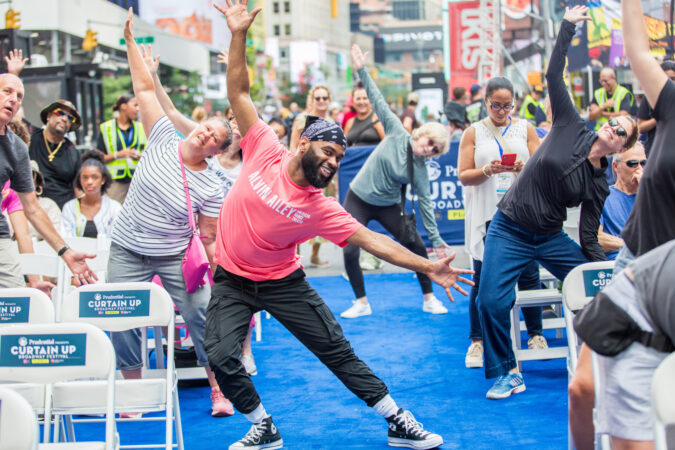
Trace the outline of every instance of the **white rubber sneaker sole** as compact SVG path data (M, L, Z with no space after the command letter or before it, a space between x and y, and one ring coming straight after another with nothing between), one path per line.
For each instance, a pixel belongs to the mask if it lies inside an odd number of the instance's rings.
M466 360L465 358L465 364L466 368L471 368L469 369L476 368L481 368L483 367L483 363L482 358L479 362L478 360L474 361Z
M388 445L394 447L403 447L417 449L431 449L439 446L443 444L443 438L439 435L433 435L423 441L416 441L399 438L389 437L388 440Z
M486 398L491 399L502 399L507 398L513 394L517 394L522 392L526 390L526 386L524 384L517 387L506 393L502 394L489 393L489 391L486 395Z
M233 444L229 446L229 450L252 450L275 449L279 449L283 447L283 438L278 440L270 443L251 446L236 445L239 443Z

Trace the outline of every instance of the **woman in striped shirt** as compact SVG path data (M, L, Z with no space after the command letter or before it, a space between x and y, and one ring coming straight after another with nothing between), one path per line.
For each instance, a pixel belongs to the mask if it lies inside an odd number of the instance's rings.
M152 77L133 38L131 11L124 30L134 93L139 103L143 128L149 132L147 145L133 178L129 193L113 229L108 277L111 282L150 281L157 274L186 323L194 344L199 363L204 366L211 386L212 416L225 416L233 414L232 406L223 396L208 365L208 361L203 345L206 308L211 295L208 284L191 293L187 293L181 267L182 259L192 234L189 214L195 215L209 260L213 260L217 220L223 196L220 180L207 166L206 159L230 145L232 134L228 122L217 119L210 119L191 130L182 142L175 131L174 126L164 113L156 95ZM140 330L112 333L119 366L125 378L140 378L142 364ZM188 212L179 155L179 151L184 164L193 210Z

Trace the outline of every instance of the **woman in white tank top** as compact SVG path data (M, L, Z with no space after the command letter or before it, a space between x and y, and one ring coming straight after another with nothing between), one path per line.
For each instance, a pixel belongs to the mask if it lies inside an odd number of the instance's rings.
M533 126L525 120L511 117L510 113L514 110L513 87L508 78L496 77L487 82L485 99L488 117L471 125L464 133L459 148L458 164L459 178L463 185L465 208L465 247L472 258L475 272L474 279L476 285L472 289L470 297L470 332L469 336L472 341L466 356L465 363L468 368L483 367L482 329L476 303L482 263L485 237L489 223L497 210L497 205L540 142ZM544 348L547 344L542 335L541 308L524 308L524 313L529 335L528 348ZM535 289L539 287L538 265L534 263L527 267L519 281L520 289ZM515 153L515 163L511 165L502 165L502 155Z

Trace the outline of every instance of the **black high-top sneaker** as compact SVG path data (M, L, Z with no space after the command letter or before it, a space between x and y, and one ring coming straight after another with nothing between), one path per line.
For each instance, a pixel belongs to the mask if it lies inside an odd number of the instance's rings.
M444 442L441 436L424 430L422 424L416 421L414 417L410 411L399 409L395 415L386 418L389 425L388 436L388 445L395 447L407 447L417 449L430 449L441 445Z
M248 450L271 449L278 449L283 447L283 441L277 428L274 424L271 415L259 423L253 425L245 436L240 440L230 446L228 450Z

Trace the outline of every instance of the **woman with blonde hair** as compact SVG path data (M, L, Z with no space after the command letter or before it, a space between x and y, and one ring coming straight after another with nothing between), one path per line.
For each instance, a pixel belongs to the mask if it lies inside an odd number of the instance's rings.
M449 148L449 136L445 127L439 123L427 123L413 131L412 136L407 132L398 118L390 109L386 101L364 67L364 56L357 44L352 49L353 66L357 71L375 111L384 128L385 135L351 183L344 202L344 208L361 223L365 225L372 220L380 222L394 238L411 251L423 257L427 257L426 247L417 230L413 236L407 234L401 202L402 185L411 184L417 197L424 226L438 256L445 257L447 246L440 236L436 224L429 189L429 180L425 163L426 159L446 153ZM373 314L366 296L362 270L359 265L359 247L350 244L343 249L344 265L357 300L352 306L340 315L344 318L353 318ZM434 314L444 314L448 311L433 294L430 278L419 272L417 276L424 296L423 311ZM412 180L409 175L409 161L412 161Z
M291 132L290 145L289 150L295 154L301 134L305 127L305 123L307 115L313 115L331 121L333 121L328 114L328 110L332 100L330 92L328 88L322 85L317 85L312 88L308 94L305 113L301 114L294 120Z

